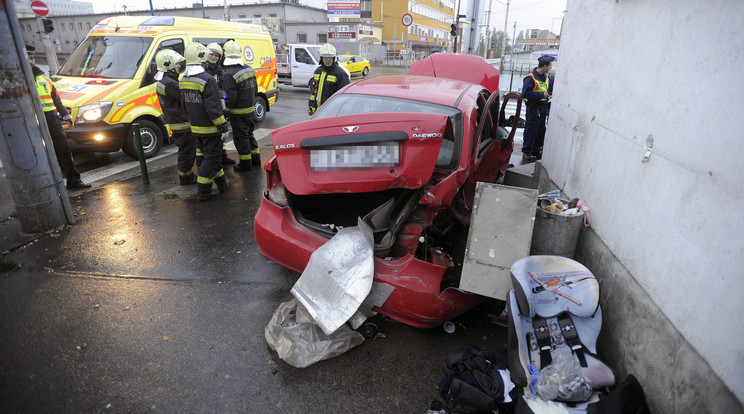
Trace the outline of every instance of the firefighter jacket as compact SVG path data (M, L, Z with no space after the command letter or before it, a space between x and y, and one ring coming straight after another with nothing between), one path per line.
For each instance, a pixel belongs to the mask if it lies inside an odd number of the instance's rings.
M59 117L63 118L69 115L69 113L59 97L53 83L44 73L41 69L35 66L32 66L32 72L35 78L35 82L37 87L37 91L40 97L42 109L45 113L56 110L59 114Z
M315 103L318 108L336 92L350 83L350 81L345 71L335 62L329 68L321 64L315 71L313 78L315 82L315 92L311 98Z
M539 103L547 103L547 99L542 92L548 92L550 80L546 74L538 74L536 67L531 73L524 77L522 95L526 104L533 106Z
M252 67L240 64L232 65L226 67L223 79L223 84L225 96L225 110L232 117L248 116L255 111L255 99L257 92L257 82L255 72Z
M173 132L178 132L190 130L190 126L188 116L186 112L185 105L179 86L178 75L166 71L161 80L157 82L156 90L160 104L162 110L167 124Z
M228 130L222 109L221 92L214 77L203 71L194 70L188 71L187 69L187 74L181 80L179 84L187 112L192 134L199 136L218 134Z
M215 64L207 63L205 69L206 72L214 77L217 82L218 87L221 92L223 89L223 84L224 70L219 64Z

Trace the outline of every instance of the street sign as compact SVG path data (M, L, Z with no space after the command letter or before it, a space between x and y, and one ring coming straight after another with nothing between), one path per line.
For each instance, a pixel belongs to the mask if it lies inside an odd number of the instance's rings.
M411 25L413 20L412 16L409 14L407 13L402 16L402 21L403 25L407 27Z
M43 17L47 16L49 12L49 8L48 7L43 1L37 0L35 0L31 2L30 6L32 11L38 16Z

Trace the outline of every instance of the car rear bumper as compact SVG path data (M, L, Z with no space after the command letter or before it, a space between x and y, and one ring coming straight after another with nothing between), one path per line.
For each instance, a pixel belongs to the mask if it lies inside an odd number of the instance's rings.
M485 300L485 297L451 288L440 291L441 280L446 270L445 267L422 261L410 255L390 261L375 256L375 269L374 282L389 284L396 288L381 308L375 308L376 311L399 321L418 328L429 328L437 326L460 315ZM329 240L310 231L297 222L289 208L279 206L271 202L265 192L255 219L255 237L261 253L276 263L301 273L314 251Z
M126 135L130 128L130 124L108 124L103 122L86 125L77 125L73 128L65 131L70 143L72 149L78 151L103 152L114 152L120 150Z

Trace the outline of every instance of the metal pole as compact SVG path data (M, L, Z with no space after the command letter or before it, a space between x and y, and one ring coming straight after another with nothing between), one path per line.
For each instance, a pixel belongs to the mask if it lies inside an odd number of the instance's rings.
M50 71L50 75L56 74L59 70L59 65L55 51L53 47L50 34L45 31L43 23L43 19L40 17L36 18L39 31L40 37L45 50L45 54Z
M394 66L397 65L396 51L397 47L396 43L397 41L397 20L395 20L394 23L393 45L393 47Z
M154 16L154 11L153 7L152 0L149 0L149 4L150 10L151 15Z
M507 39L506 37L507 35L507 31L506 33L507 28L509 12L510 0L507 0L506 10L506 14L504 26L504 38L501 45L500 58L501 58L500 63L500 71L503 71L504 66L505 52L505 47Z
M13 2L4 2L4 10L0 10L0 53L3 58L4 75L0 79L0 115L0 133L0 156L23 233L38 233L57 228L62 225L75 223L74 216L56 157L30 65L25 61L25 48L21 31Z
M204 5L204 0L201 0L202 16L204 18L206 18L205 10Z
M515 46L516 30L516 22L514 22L513 44L512 45L510 63L511 77L510 82L510 86L509 90L511 91L512 89L512 85L514 73L514 50Z
M492 5L492 1L494 0L490 0L489 3L489 7L487 12L486 25L486 30L485 39L486 43L484 47L483 57L487 59L488 48L489 50L490 44L490 37L491 33L490 24Z
M135 145L137 149L138 157L140 165L143 182L143 184L149 184L149 176L145 159L143 147L141 138L140 127L138 123L132 123L132 127L134 130Z

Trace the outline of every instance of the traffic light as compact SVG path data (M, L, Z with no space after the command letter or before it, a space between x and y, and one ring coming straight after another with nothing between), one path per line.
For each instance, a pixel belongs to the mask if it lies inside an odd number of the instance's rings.
M44 28L44 32L46 33L50 33L54 31L54 27L52 19L44 18L42 20Z
M451 32L450 32L452 36L457 36L458 34L458 28L457 24L453 24L455 23L451 24Z

